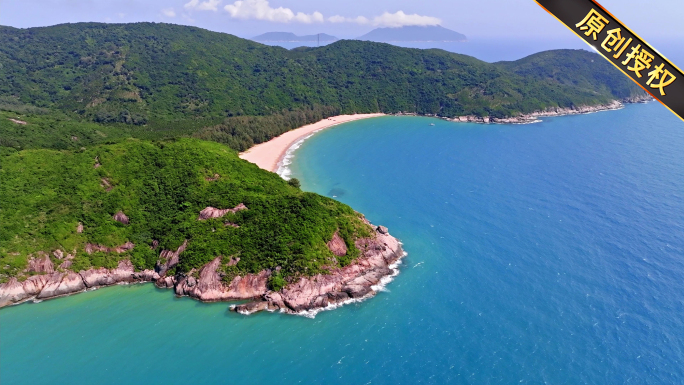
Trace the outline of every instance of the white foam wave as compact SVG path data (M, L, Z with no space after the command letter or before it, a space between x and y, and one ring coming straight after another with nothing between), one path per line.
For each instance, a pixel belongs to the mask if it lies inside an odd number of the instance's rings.
M343 306L354 303L359 303L375 296L379 292L389 292L386 286L393 281L396 276L400 274L399 266L403 263L402 259L409 254L405 250L402 257L388 266L391 272L388 276L382 277L378 284L371 286L372 291L366 295L360 298L356 298L337 303L328 304L326 307L293 313L296 315L308 318L314 319L317 314L324 311L334 310Z
M312 132L308 135L300 139L295 142L287 149L285 154L282 160L278 162L276 172L281 177L286 180L290 180L291 171L290 166L295 155L294 154L301 146L305 141L313 136L317 133L325 129L330 128L347 122L336 122L336 123L319 129Z
M300 148L303 143L314 135L321 130L316 130L310 134L300 139L295 142L287 149L285 154L282 160L278 163L276 173L284 179L289 181L291 178L291 170L289 167L292 163L296 150Z

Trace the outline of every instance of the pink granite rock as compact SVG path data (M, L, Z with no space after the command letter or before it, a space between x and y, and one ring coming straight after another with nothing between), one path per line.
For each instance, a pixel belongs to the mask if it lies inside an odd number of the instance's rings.
M249 210L242 202L234 208L230 209L219 209L212 207L208 207L202 210L199 215L198 220L205 220L213 218L220 218L224 216L229 213L235 213L244 210Z
M347 255L347 247L344 239L340 236L338 231L336 231L333 236L331 240L327 244L328 247L333 254L339 257Z

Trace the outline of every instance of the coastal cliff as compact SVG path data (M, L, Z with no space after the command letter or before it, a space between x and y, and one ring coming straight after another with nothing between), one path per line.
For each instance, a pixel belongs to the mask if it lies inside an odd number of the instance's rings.
M268 290L268 280L272 273L269 269L258 273L235 277L229 283L225 283L220 269L223 258L217 257L197 271L169 276L164 274L178 264L178 256L187 248L187 241L176 251L162 250L155 270L136 271L130 260L122 260L115 269L98 268L77 272L68 271L56 272L49 258L41 259L33 265L48 274L33 275L21 283L14 277L0 286L0 307L17 304L32 300L44 300L78 293L112 285L154 282L157 287L173 289L176 295L189 297L205 302L245 300L253 299L249 303L232 307L236 312L248 314L263 310L278 310L292 314L316 312L335 305L371 296L376 293L375 287L385 278L393 276L397 271L392 265L404 256L400 242L388 233L386 227L374 227L374 233L371 237L358 239L356 245L361 255L348 266L332 269L329 274L319 274L312 277L299 277L279 291ZM337 232L328 245L332 252L340 252L340 239Z

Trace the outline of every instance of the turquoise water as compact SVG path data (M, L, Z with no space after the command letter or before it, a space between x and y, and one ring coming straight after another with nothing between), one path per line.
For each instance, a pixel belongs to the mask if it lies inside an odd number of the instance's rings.
M0 384L174 383L493 384L656 384L684 382L684 124L658 104L652 103L610 112L546 119L543 123L527 125L456 124L428 118L385 117L346 124L314 135L298 151L291 169L308 190L337 197L402 239L408 252L401 274L375 299L319 314L315 319L263 313L247 317L229 313L227 304L202 304L147 285L109 288L37 304L26 304L0 310Z

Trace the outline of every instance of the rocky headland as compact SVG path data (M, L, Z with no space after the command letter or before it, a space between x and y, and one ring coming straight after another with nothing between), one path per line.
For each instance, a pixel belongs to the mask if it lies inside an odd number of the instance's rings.
M581 114L585 114L603 111L615 110L623 108L625 104L650 102L655 100L649 95L644 95L617 100L613 100L611 103L587 106L554 107L526 114L521 114L513 117L499 118L488 116L465 115L451 118L441 116L436 114L430 115L421 115L414 113L409 113L401 112L392 115L396 116L422 116L440 118L448 121L466 123L495 124L526 124L538 122L540 117L554 117Z
M167 275L178 263L180 254L187 248L187 241L176 250L162 250L154 270L135 271L133 264L128 260L121 260L115 269L100 268L76 272L67 269L65 263L56 268L48 255L44 253L30 260L28 271L34 274L22 282L14 278L0 286L0 307L26 302L50 299L113 285L152 282L158 287L172 289L176 295L189 297L206 302L251 300L251 302L231 307L242 315L264 310L272 311L276 310L292 314L311 314L343 303L373 296L382 282L397 273L395 265L404 255L400 242L390 234L385 227L372 226L374 231L371 237L355 240L361 255L349 265L342 268L331 269L329 274L320 274L310 277L299 277L277 293L268 289L268 280L274 271L268 270L236 277L226 284L221 268L223 258L217 257L198 270L185 274ZM336 232L328 246L334 255L344 255L347 251L344 243ZM65 255L59 249L52 254L68 263L73 258L72 254ZM211 207L202 212L207 217L217 217L223 215ZM108 249L109 252L122 252L132 245L127 244L122 247ZM237 263L239 259L232 258L226 263L230 266ZM98 245L89 245L91 250L101 250Z
M616 110L624 107L624 104L637 103L651 101L654 99L649 95L627 98L619 100L615 100L607 104L602 104L590 106L556 107L546 109L528 114L523 114L513 117L504 118L486 117L481 117L473 115L461 116L445 120L457 122L508 124L527 124L536 122L542 117L553 117L569 115L584 114L612 110Z

